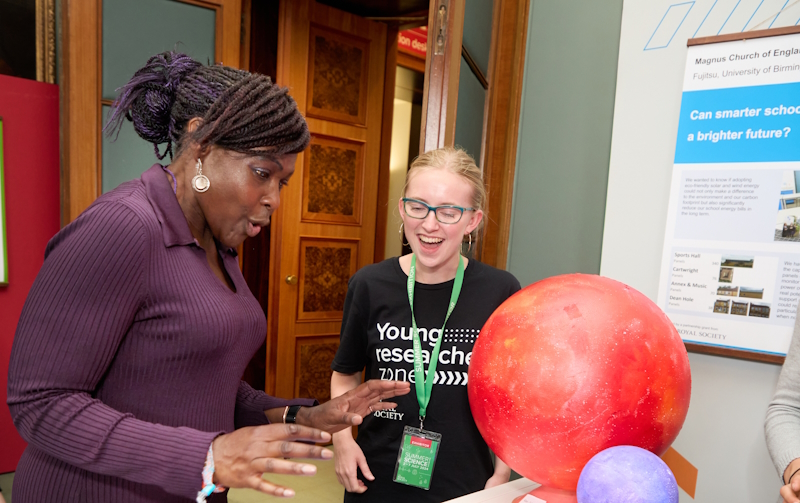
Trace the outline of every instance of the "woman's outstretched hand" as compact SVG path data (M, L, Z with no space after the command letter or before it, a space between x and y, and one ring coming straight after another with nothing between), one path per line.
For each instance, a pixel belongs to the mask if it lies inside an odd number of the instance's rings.
M298 411L297 424L273 424L239 429L231 433L219 436L213 442L215 468L214 483L225 487L250 488L278 497L291 497L295 494L292 489L273 484L261 477L266 473L301 475L315 475L316 467L311 464L291 461L286 458L301 458L332 459L332 451L313 444L331 442L331 433L362 423L364 416L376 411L395 408L397 403L381 401L410 392L409 382L370 380L344 394L316 407L303 407Z
M291 489L271 483L261 477L265 473L303 475L315 475L317 466L307 463L298 463L284 458L302 458L331 459L333 455L332 451L315 445L300 442L330 442L331 435L320 430L295 424L271 424L262 426L241 428L231 433L219 436L212 443L215 464L214 483L225 487L242 488L250 488L276 497L291 497L296 493Z
M373 412L395 408L397 404L393 402L386 402L382 400L407 394L410 390L410 383L402 381L370 380L355 388L316 407L302 407L298 413L297 423L306 425L332 433L361 423L363 418Z

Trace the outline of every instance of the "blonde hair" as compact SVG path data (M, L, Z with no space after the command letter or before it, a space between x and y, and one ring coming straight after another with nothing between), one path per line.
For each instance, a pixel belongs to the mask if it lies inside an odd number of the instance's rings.
M474 160L467 152L460 148L444 147L423 153L412 162L406 176L405 182L401 194L401 198L405 197L411 178L421 170L442 169L457 175L461 177L473 187L473 194L470 206L475 210L485 211L484 207L486 203L487 195L482 176L482 171L477 166Z

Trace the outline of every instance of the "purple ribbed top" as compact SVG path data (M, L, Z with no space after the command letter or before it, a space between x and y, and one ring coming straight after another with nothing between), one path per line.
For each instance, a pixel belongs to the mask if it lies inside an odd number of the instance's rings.
M263 411L293 403L311 405L311 400L281 400L255 390L239 380L248 362L263 341L267 329L264 313L244 281L233 249L222 253L224 265L237 290L233 292L212 273L203 250L194 239L171 187L159 164L101 197L48 243L45 261L29 294L15 334L8 380L8 403L18 431L29 444L17 468L14 484L14 503L71 502L91 503L192 502L202 483L201 473L208 448L215 435L240 427L268 423ZM225 494L211 496L208 501L225 501Z

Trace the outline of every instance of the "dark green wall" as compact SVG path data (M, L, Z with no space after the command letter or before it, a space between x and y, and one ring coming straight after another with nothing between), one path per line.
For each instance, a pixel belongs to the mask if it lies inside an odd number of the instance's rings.
M481 155L484 115L486 96L486 92L480 81L468 64L466 60L462 55L459 77L458 99L456 116L455 145L465 149L479 164ZM468 0L465 7L463 40L462 45L470 54L484 76L488 76L488 68L491 40L493 8L493 0Z
M599 273L609 161L622 7L623 0L531 0L512 216L508 268L525 285L553 275L575 272Z
M462 57L460 69L456 118L456 126L454 138L455 145L464 149L479 163L481 155L484 111L485 107L486 93L480 82L467 64L466 60Z

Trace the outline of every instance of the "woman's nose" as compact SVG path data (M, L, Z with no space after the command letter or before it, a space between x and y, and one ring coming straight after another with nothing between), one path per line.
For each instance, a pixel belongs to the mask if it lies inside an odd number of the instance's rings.
M280 201L280 186L277 184L270 184L268 189L266 193L262 196L261 200L261 204L265 206L270 207L273 211L279 207Z
M436 218L435 211L429 211L428 215L423 219L423 225L427 228L433 228L438 227L439 223Z

